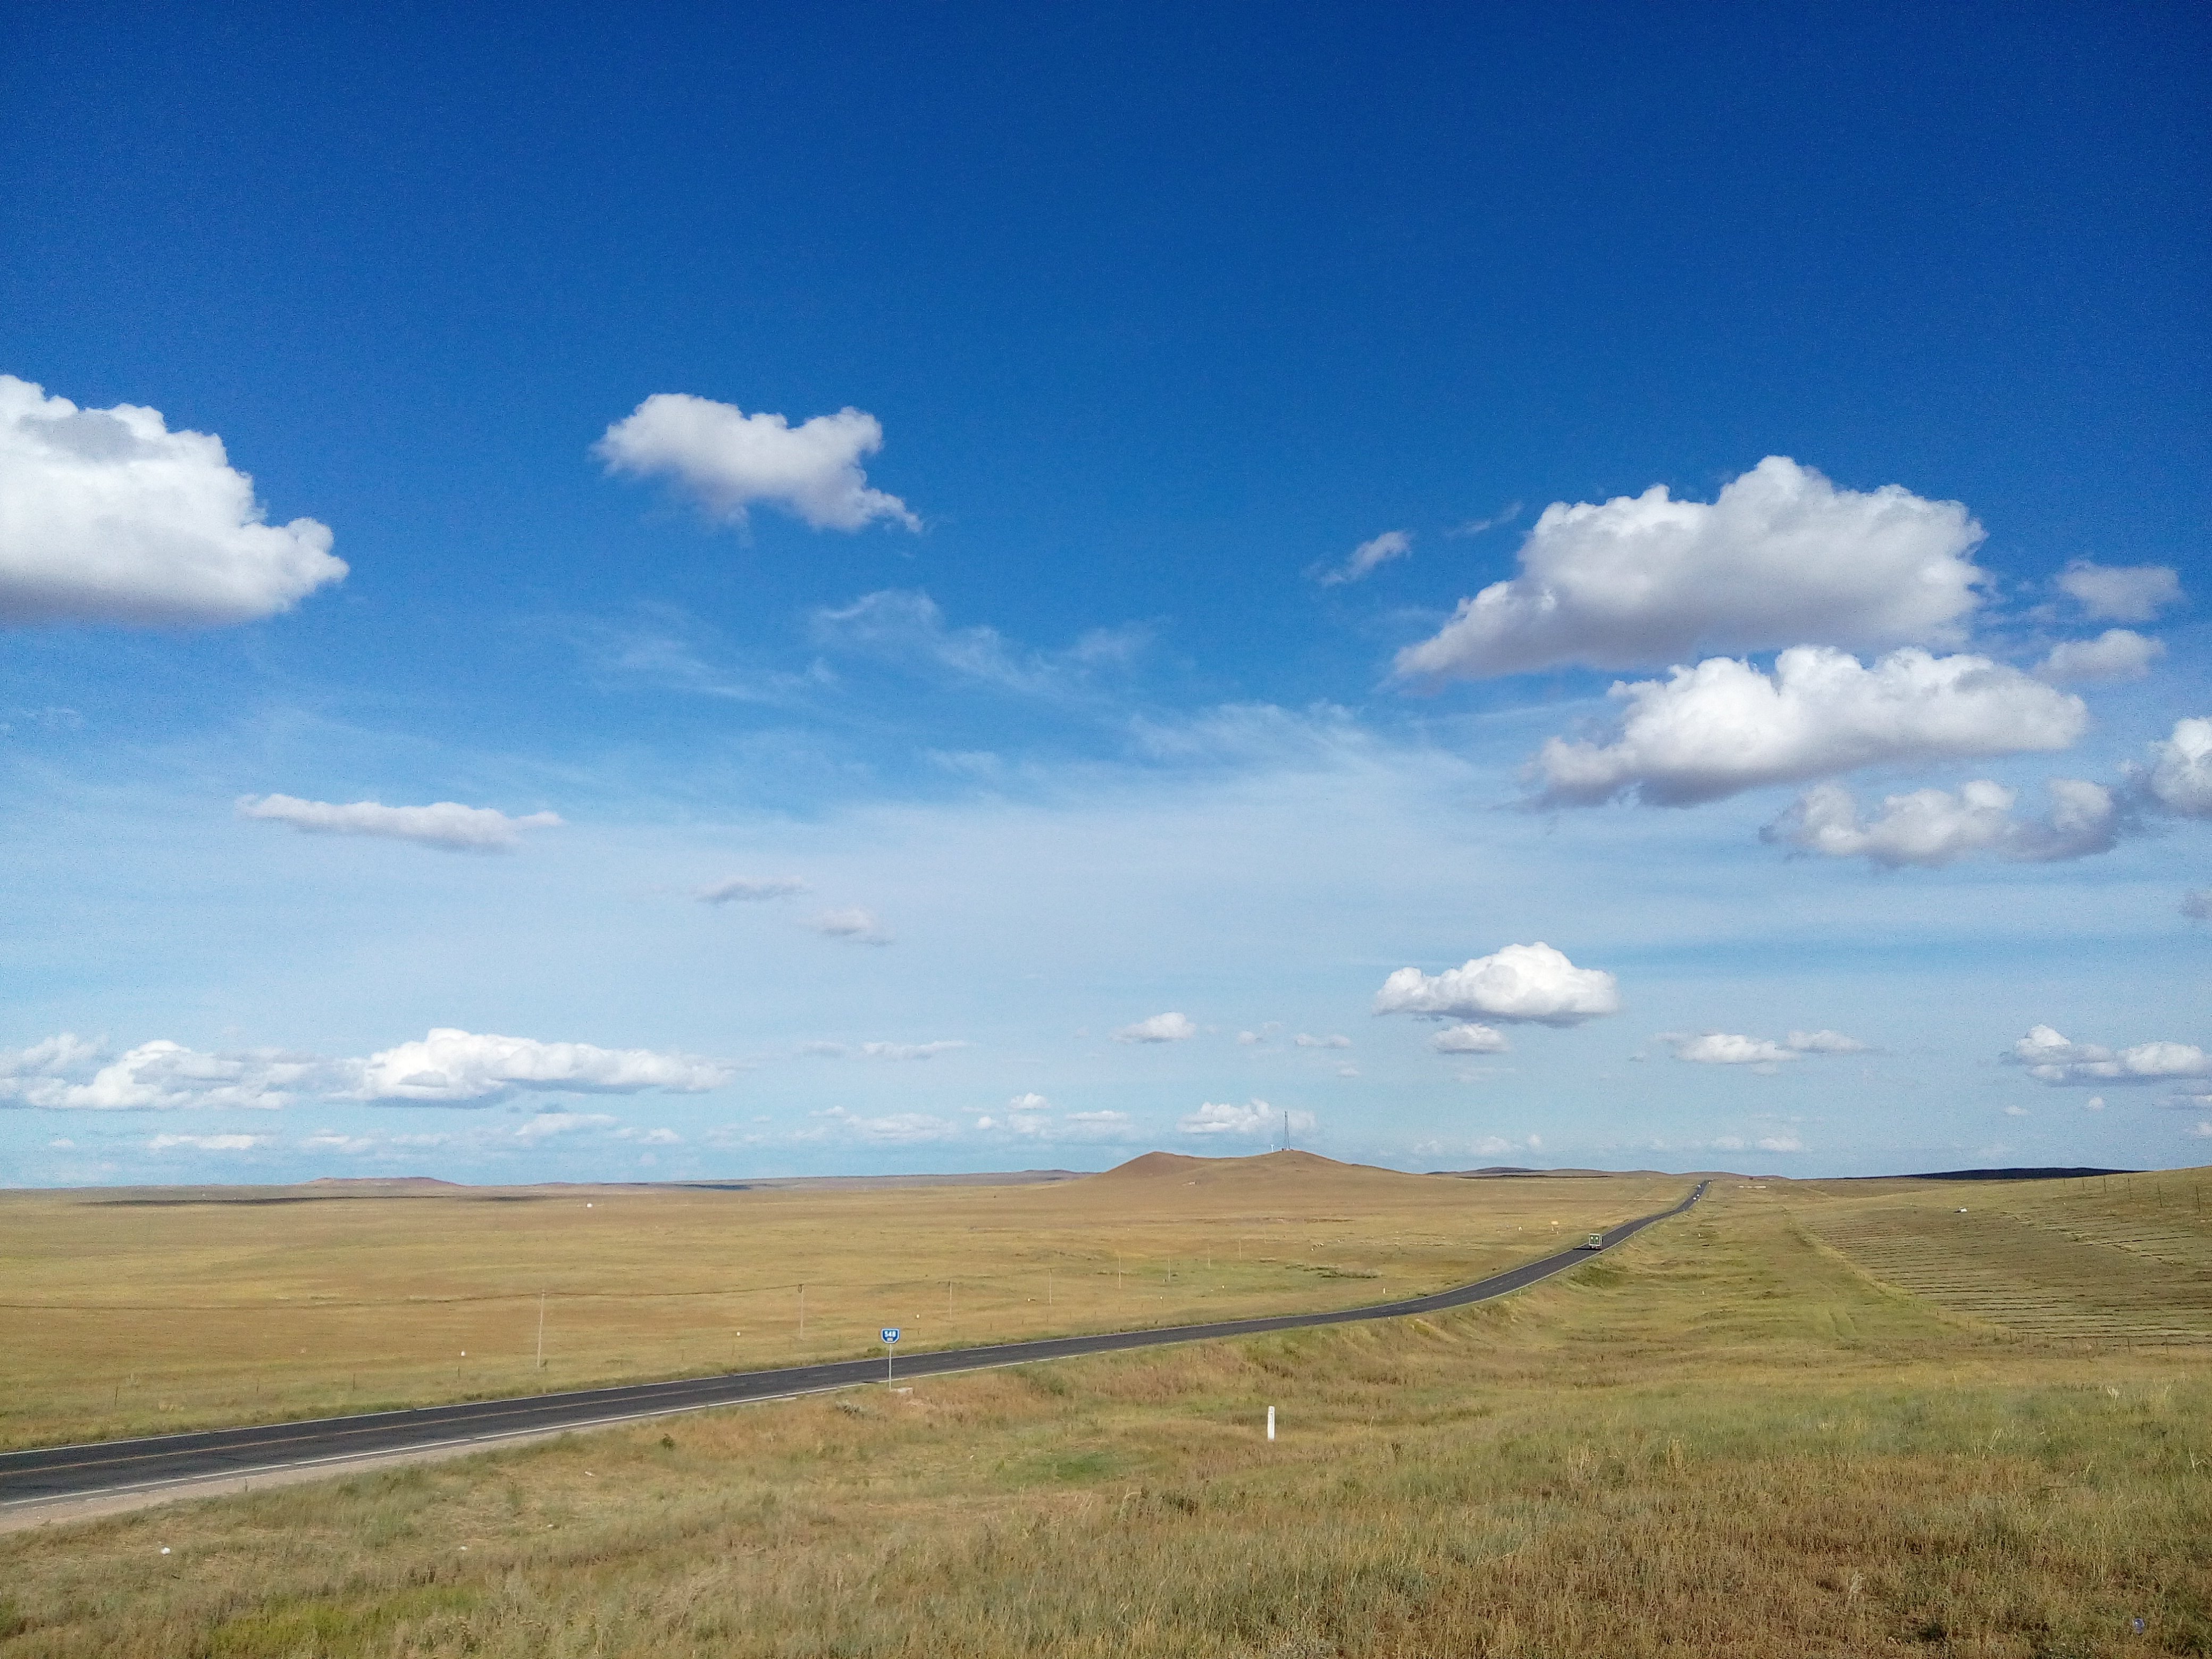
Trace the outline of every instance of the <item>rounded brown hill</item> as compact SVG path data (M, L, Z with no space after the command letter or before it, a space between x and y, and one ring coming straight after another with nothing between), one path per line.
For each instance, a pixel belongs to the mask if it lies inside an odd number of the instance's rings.
M1308 1152L1291 1150L1245 1157L1207 1158L1163 1152L1148 1152L1089 1179L1083 1184L1180 1182L1185 1185L1260 1188L1305 1187L1319 1184L1400 1183L1422 1181L1425 1178L1376 1167L1339 1162Z

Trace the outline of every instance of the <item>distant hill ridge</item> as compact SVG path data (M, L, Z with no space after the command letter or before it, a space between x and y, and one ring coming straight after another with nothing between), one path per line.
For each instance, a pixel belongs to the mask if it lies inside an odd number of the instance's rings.
M1248 1156L1211 1158L1164 1152L1146 1152L1090 1179L1094 1182L1152 1182L1175 1179L1191 1183L1209 1185L1222 1182L1276 1181L1301 1176L1365 1176L1401 1180L1416 1177L1370 1165L1340 1162L1304 1151L1288 1150Z
M2045 1166L1978 1169L1914 1174L1901 1177L1905 1179L1960 1181L1981 1180L2027 1181L2067 1179L2142 1173L2138 1170L2087 1167Z

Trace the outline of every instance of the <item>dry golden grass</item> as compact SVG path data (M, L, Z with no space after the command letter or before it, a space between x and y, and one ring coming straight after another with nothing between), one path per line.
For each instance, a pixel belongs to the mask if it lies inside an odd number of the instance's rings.
M1770 1186L1763 1196L1797 1214L1813 1232L1872 1276L1959 1315L2019 1332L2101 1343L2212 1342L2212 1180L2200 1170L2043 1182L1880 1182L1862 1197L1856 1182Z
M1151 1156L1118 1174L1052 1185L871 1189L469 1188L393 1194L321 1188L0 1194L0 1445L39 1444L787 1364L867 1352L881 1325L902 1326L906 1352L1036 1335L1352 1305L1463 1283L1551 1249L1552 1242L1663 1206L1683 1188L1678 1177L1468 1181L1399 1175L1290 1152L1231 1161ZM545 1368L535 1366L540 1290L545 1291Z
M1447 1316L1036 1367L701 1415L468 1460L0 1539L0 1656L11 1659L407 1655L878 1657L1033 1653L1074 1659L1730 1656L1753 1659L1891 1653L2054 1658L2212 1651L2212 1389L2201 1349L2088 1350L1965 1321L1869 1277L1810 1235L1805 1219L1865 1196L1729 1181L1697 1212L1514 1299ZM1281 1407L1284 1438L1261 1437L1267 1404Z

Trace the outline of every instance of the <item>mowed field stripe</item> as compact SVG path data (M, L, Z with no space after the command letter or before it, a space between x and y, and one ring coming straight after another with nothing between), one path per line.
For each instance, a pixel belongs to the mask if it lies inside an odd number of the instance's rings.
M886 1376L883 1360L863 1358L772 1370L304 1421L0 1453L0 1507L58 1502L150 1486L232 1478L320 1463L596 1426L877 1382ZM1441 1311L1510 1293L1593 1258L1591 1250L1564 1250L1461 1287L1367 1307L920 1352L891 1363L896 1376L918 1377L1193 1341L1218 1340ZM1601 1248L1610 1248L1653 1224L1687 1211L1706 1191L1702 1182L1675 1206L1607 1229Z
M2027 1184L1998 1192L1957 1183L1931 1194L1883 1197L1795 1213L1806 1230L1873 1278L1940 1308L2021 1335L2130 1344L2212 1342L2212 1264L2203 1232L2177 1224L2179 1215L2192 1214L2197 1182L2194 1174L2139 1179L2137 1204L2161 1203L2168 1218L2100 1215L2093 1206L2106 1200L2101 1189L2039 1191Z

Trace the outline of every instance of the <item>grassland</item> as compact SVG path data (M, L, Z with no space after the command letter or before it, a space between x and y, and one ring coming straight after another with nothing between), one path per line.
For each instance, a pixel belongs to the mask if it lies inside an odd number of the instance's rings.
M2212 1652L2212 1383L2202 1347L2048 1336L1943 1308L1869 1273L1811 1225L1866 1205L1935 1216L1996 1202L2065 1212L2063 1192L1720 1182L1706 1205L1571 1274L1504 1302L1448 1316L1061 1364L703 1415L472 1459L0 1538L0 1656L623 1655L1224 1656L1538 1656L2094 1655ZM2186 1212L2196 1171L2113 1193L2087 1249L2115 1248L2105 1231ZM1283 1438L1263 1439L1266 1405L1280 1408Z
M0 1194L0 1446L47 1443L793 1363L868 1352L881 1325L902 1326L906 1349L1353 1304L1463 1284L1593 1229L1664 1206L1684 1186L1676 1177L1462 1181L1346 1167L1293 1152L1243 1161L1149 1158L1111 1176L1054 1185L872 1189L452 1188L392 1194L342 1188ZM542 1291L544 1365L537 1363Z
M1797 1183L1768 1190L1814 1233L1870 1275L1967 1320L2001 1330L2096 1344L2169 1342L2212 1346L2212 1181L2203 1170L2045 1182L1968 1183L1884 1182Z

